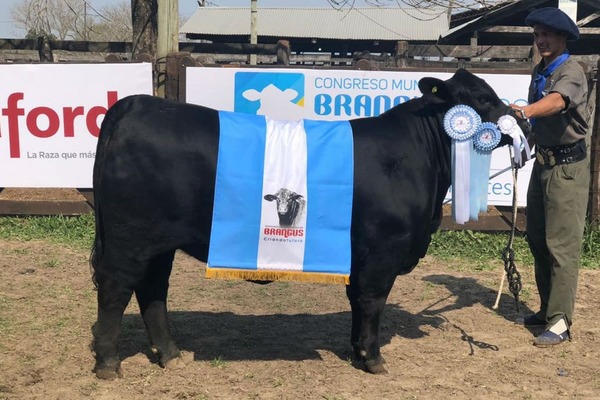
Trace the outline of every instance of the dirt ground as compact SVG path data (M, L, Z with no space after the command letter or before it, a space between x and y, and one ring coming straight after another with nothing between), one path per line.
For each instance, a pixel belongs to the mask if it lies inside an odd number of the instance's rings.
M95 295L87 262L88 252L40 242L0 241L0 399L385 399L600 399L600 324L597 313L600 290L600 271L582 271L572 341L551 349L538 349L531 344L534 333L513 323L517 316L513 299L505 292L497 312L491 309L499 282L500 259L497 272L475 272L457 265L445 265L428 257L411 274L398 278L387 304L382 327L382 350L390 373L370 376L350 364L350 313L343 286L278 282L263 286L241 281L205 280L204 265L183 254L178 254L172 278L169 304L173 331L186 365L173 371L160 368L153 356L135 302L131 303L124 316L120 350L124 377L114 381L99 381L91 371L94 361L90 347L91 327L95 320ZM537 298L529 266L519 266L523 274L525 313L536 307Z

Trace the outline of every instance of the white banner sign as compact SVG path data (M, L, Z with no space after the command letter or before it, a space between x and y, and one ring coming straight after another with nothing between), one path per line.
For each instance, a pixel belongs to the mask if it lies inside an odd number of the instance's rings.
M273 118L288 119L346 120L361 117L375 116L396 105L421 96L417 81L426 76L449 79L452 73L362 71L283 69L266 69L209 68L199 67L186 69L186 101L221 110L267 115ZM488 188L489 204L512 206L513 186L508 147L494 150ZM531 75L507 75L477 74L487 81L506 104L512 103L522 105L527 104L527 91ZM518 206L525 206L527 189L532 161L519 171L518 190Z
M37 187L92 188L92 172L100 126L108 108L119 99L132 94L153 94L151 63L130 64L70 64L0 65L0 187Z

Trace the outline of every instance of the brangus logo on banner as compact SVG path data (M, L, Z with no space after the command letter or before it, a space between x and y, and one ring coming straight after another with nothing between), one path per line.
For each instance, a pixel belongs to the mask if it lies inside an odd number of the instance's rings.
M118 99L118 91L106 91L106 106L94 106L86 110L84 106L63 107L60 111L46 106L38 106L30 109L26 109L18 104L26 98L24 92L17 92L9 94L6 101L6 108L2 108L0 116L6 118L8 131L10 158L21 158L20 137L26 132L38 138L50 138L61 131L65 138L75 137L75 120L84 119L88 134L98 138L100 130L99 117L105 115L107 111ZM0 136L7 133L0 131Z

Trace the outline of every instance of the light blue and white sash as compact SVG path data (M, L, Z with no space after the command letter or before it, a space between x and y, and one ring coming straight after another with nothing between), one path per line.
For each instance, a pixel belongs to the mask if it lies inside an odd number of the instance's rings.
M347 121L330 122L305 120L295 121L281 121L262 116L220 111L220 133L214 207L208 262L207 277L264 280L292 280L348 284L350 269L350 232L353 186L353 147L351 127Z

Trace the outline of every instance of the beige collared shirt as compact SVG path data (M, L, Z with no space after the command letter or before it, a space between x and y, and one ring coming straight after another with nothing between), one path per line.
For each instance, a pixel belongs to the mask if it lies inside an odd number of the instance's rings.
M543 94L544 95L554 92L561 94L566 104L565 108L562 112L546 117L537 118L533 129L536 145L549 147L574 143L579 140L591 136L591 115L587 105L588 88L587 79L582 67L570 57L547 78ZM535 67L529 89L529 102L533 103L534 93L533 81L537 71L544 68L543 61Z

